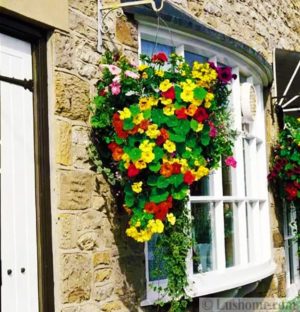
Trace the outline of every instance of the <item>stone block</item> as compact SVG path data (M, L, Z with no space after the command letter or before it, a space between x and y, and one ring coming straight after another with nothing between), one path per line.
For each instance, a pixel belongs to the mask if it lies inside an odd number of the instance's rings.
M99 195L95 196L93 196L92 199L92 208L97 210L102 211L104 206L105 206L106 202L104 198L105 197L103 197Z
M99 252L94 254L93 259L93 266L95 267L101 265L109 265L111 262L111 256L110 251L102 251L104 252Z
M95 273L94 281L97 282L102 282L107 280L111 277L112 271L111 269L99 269L101 270L97 270Z
M59 191L58 208L65 210L77 210L90 208L91 204L91 195L93 184L93 175L89 173L76 171L61 171L59 174Z
M93 232L87 232L83 234L78 238L77 244L80 249L83 250L87 251L92 250L96 247L97 247L98 236L97 233Z
M119 42L128 46L136 46L137 44L132 34L132 31L130 23L127 21L125 17L121 17L123 18L118 18L116 22L116 37Z
M107 283L109 284L101 285L96 285L94 289L94 293L93 296L96 301L101 301L108 300L111 296L113 292L114 287L112 283Z
M90 130L88 127L80 126L73 126L72 129L72 140L73 144L77 144L86 146L88 145L90 141L89 136Z
M79 308L79 312L99 312L101 311L99 306L95 305L96 304L88 303L90 304L86 304L82 306Z
M89 116L88 106L90 102L89 94L90 88L89 84L76 76L68 73L57 72L55 76L56 98L55 110L56 114L69 118L73 120L78 120L87 121Z
M123 305L121 301L120 300L117 300L109 302L105 303L102 307L102 310L105 312L118 311L122 309L123 307Z
M84 0L69 0L69 6L78 10L87 16L97 19L97 11L98 5L97 0L92 0L88 1Z
M74 145L72 149L72 161L75 168L82 169L89 169L91 166L89 157L87 149L87 146L81 145Z
M72 306L74 307L68 307L62 308L61 312L78 312L78 307L74 306L76 307Z
M276 228L275 230L274 228L272 235L273 233L273 244L274 248L284 247L283 246L284 242L283 237L278 228Z
M63 121L61 120L56 122L56 141L55 139L56 146L56 162L63 165L70 166L72 163L72 151L71 130L71 125L67 121Z
M59 33L55 33L53 38L54 46L54 62L57 67L59 67L71 70L73 67L73 60L75 44L73 38L67 35Z
M101 228L102 218L102 213L97 211L90 211L80 214L78 217L78 230L82 231L83 230L92 230L99 229Z
M61 299L62 303L72 303L86 301L90 299L92 277L91 268L91 260L89 256L85 254L75 253L73 254L63 254L61 257Z
M76 247L76 239L77 235L76 224L76 215L72 214L59 214L58 217L59 240L59 244L60 248L65 249L71 249Z

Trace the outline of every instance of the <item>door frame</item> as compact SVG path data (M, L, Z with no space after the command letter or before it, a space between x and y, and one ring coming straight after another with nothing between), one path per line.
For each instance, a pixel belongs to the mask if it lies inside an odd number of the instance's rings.
M47 49L46 44L48 29L36 27L7 15L0 13L0 32L5 34L31 43L32 49L33 79L34 142L35 146L35 179L36 183L35 187L36 197L36 222L37 240L38 286L39 312L54 312L54 293L53 270L51 206L50 187L49 137L48 124L47 60Z

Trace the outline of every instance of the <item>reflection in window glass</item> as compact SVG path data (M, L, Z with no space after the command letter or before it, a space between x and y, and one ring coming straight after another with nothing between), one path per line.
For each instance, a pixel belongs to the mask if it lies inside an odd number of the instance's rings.
M151 56L155 53L159 52L163 52L167 54L168 55L170 55L174 50L172 47L164 44L158 44L160 43L155 44L155 42L148 41L146 40L142 40L141 49L141 53L146 55Z
M192 227L193 243L193 273L199 273L212 271L215 267L214 260L214 242L212 228L212 215L213 211L211 203L193 203L192 206L193 228Z
M185 51L184 56L185 54L185 61L190 65L194 65L192 64L196 61L200 63L204 63L208 61L208 58L201 55L200 55L190 52Z
M157 251L156 248L157 243L160 238L160 236L155 234L152 238L148 243L148 263L149 277L149 281L154 281L159 280L166 279L166 274L164 268L164 263L162 257L159 256L163 254Z
M192 196L205 196L212 195L212 190L210 186L210 176L205 176L198 181L192 184L190 191Z
M225 251L226 267L230 267L234 266L234 226L233 207L233 203L224 203L224 228L225 234L224 232L225 240Z

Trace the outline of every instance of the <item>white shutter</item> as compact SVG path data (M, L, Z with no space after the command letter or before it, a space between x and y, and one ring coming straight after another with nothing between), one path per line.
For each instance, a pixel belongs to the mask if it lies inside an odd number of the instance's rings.
M1 124L1 247L2 269L1 304L1 312L38 312L37 260L36 223L35 188L34 149L33 116L33 102L32 93L19 86L1 81L0 86ZM0 33L0 75L22 79L32 79L32 63L31 44L5 35ZM9 276L8 270L13 271Z

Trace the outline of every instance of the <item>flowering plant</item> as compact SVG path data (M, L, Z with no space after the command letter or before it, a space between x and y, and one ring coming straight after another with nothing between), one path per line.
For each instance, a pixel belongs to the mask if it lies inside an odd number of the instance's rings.
M278 144L273 149L273 159L272 157L270 172L268 176L269 181L275 186L279 186L281 197L289 201L295 201L300 198L300 118L286 117L285 120L285 127L279 134Z
M229 67L217 67L212 63L195 63L191 66L178 55L172 54L169 59L165 53L161 52L150 57L141 55L142 64L138 66L127 61L125 57L114 56L107 53L101 65L102 78L98 83L98 93L94 101L91 123L98 143L104 139L111 154L112 165L122 178L121 181L124 193L124 208L130 216L129 227L125 233L139 242L149 241L154 233L163 233L166 222L173 226L176 221L176 202L182 201L187 197L190 185L207 175L218 166L222 155L225 159L226 165L235 166L236 162L232 156L232 150L235 133L230 127L227 98L229 93L226 86L234 77ZM103 153L100 147L99 154Z

